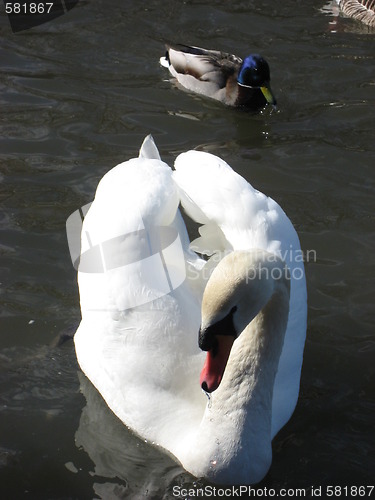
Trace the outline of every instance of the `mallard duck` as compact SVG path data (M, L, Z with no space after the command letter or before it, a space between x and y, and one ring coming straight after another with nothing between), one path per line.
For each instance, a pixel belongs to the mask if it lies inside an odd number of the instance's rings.
M237 107L245 107L252 110L259 110L268 103L276 107L276 100L270 88L270 71L269 66L265 59L258 54L251 54L243 60L238 56L218 51L183 45L178 45L174 47L166 46L166 55L160 59L161 65L168 68L171 73L183 87L194 92L216 99L227 105Z
M368 26L375 27L375 0L336 0L336 1L343 13L368 25Z
M208 153L193 150L178 155L174 171L163 162L151 137L146 137L138 157L122 163L108 172L99 183L94 200L84 219L82 230L81 255L78 274L82 320L74 339L79 365L115 414L141 437L169 451L193 475L223 484L247 484L259 482L269 470L272 456L271 440L292 414L297 401L306 328L306 283L298 236L286 214L276 202L255 189L220 158ZM179 208L180 202L188 216L200 224L200 237L191 243ZM207 261L201 258L201 253L212 257ZM210 395L209 403L201 388Z

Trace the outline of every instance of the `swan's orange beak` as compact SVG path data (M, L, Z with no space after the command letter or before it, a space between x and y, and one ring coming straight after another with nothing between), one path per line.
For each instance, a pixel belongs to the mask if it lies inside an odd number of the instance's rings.
M229 356L235 338L231 335L216 335L215 338L216 339L215 346L208 351L200 376L200 385L204 391L210 393L216 390L219 386L221 382Z

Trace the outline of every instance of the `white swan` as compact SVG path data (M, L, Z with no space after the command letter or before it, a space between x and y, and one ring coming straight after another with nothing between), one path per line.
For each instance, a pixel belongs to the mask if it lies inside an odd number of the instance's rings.
M147 137L138 157L119 165L107 173L99 183L94 201L85 218L82 231L82 253L78 277L80 293L82 320L75 336L77 358L83 371L96 387L114 413L127 425L142 437L170 451L189 472L217 483L248 484L262 480L271 463L271 439L291 416L297 400L306 326L306 287L298 237L290 221L277 203L254 189L219 158L207 153L192 151L180 155L175 162L175 173L162 161L152 139ZM201 237L193 243L193 247L212 255L207 263L192 252L184 223L178 209L180 199L188 215L201 224ZM211 392L209 404L199 385L200 372L203 387ZM207 357L198 347L198 330L201 347L209 350ZM219 262L208 282L209 271ZM224 351L230 356L226 367ZM291 280L286 279L286 263Z

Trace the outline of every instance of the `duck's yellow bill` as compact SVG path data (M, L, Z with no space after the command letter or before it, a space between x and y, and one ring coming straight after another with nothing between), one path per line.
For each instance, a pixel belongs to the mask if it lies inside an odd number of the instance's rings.
M277 102L274 96L270 87L271 86L261 86L260 89L268 103L276 107Z

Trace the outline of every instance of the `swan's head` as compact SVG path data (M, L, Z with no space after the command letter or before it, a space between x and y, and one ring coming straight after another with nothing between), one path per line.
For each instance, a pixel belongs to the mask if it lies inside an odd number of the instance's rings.
M199 347L203 350L208 352L204 366L201 373L200 381L202 389L208 392L212 392L218 388L222 379L232 346L235 340L269 301L276 290L281 288L285 293L289 302L289 270L283 261L274 255L262 250L254 250L250 251L239 251L233 252L223 258L213 272L205 288L202 303L202 320L199 335Z
M238 85L249 88L259 88L262 92L267 102L275 107L277 102L270 88L270 70L267 61L261 56L257 54L252 54L245 58L240 68L237 79Z

